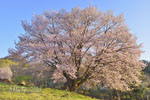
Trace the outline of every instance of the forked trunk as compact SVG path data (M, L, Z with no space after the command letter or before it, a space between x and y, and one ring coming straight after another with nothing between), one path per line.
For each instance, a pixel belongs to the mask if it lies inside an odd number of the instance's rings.
M75 91L80 87L80 84L77 83L76 80L67 80L67 81L64 85L64 89L66 89L66 90L74 92Z
M63 89L65 89L69 91L73 91L73 92L77 90L83 83L87 81L88 77L88 75L86 75L86 76L74 79L69 77L69 75L66 75L68 74L64 72L63 74L65 77L67 81L66 82L64 85Z

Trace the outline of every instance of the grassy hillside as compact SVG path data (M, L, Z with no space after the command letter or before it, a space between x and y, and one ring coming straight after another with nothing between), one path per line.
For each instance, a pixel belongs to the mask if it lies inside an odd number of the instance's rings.
M10 84L0 83L0 100L95 100L97 99L93 99L89 97L85 96L75 93L65 91L61 90L47 88L43 89L37 88L26 87L15 85Z

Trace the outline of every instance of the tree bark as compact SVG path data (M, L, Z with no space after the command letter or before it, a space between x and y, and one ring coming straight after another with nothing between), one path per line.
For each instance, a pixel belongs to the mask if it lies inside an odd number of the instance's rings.
M63 89L70 91L73 91L74 93L75 89L76 91L79 86L77 83L76 79L74 79L70 78L68 74L65 72L63 72L63 74L65 77L67 81L66 82L64 85Z
M64 85L63 89L67 89L66 90L74 92L75 91L85 82L88 80L91 74L86 74L81 77L74 79L69 76L66 72L63 72L63 74L67 81L66 82Z
M68 80L64 85L64 89L66 89L66 90L74 92L75 91L79 88L79 85L74 81L76 80Z
M116 95L117 93L118 100L122 100L121 99L120 91L116 90Z
M68 78L65 84L64 85L63 89L74 92L87 80L81 79L73 79L75 80Z

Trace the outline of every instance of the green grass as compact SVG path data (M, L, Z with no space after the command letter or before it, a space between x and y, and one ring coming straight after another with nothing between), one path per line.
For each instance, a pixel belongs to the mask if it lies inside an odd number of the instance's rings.
M98 99L93 99L89 97L78 94L73 92L69 92L67 91L54 89L46 88L43 89L37 88L26 87L20 86L13 84L0 83L0 100L96 100Z

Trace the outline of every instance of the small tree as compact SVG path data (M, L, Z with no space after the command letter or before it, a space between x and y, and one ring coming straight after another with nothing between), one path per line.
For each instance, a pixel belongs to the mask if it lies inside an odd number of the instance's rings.
M13 75L12 70L11 72L10 66L16 64L12 61L7 59L0 59L0 81L11 81L11 79Z
M113 88L121 90L129 89L131 84L137 85L141 82L138 78L141 74L143 64L139 60L140 55L142 52L140 49L141 46L136 43L137 38L131 34L127 26L125 25L123 15L114 16L112 11L106 12L100 11L95 7L90 6L85 9L78 8L74 8L69 12L62 10L58 12L53 11L51 12L46 12L42 15L33 16L32 23L22 22L23 27L26 33L18 37L20 41L16 45L16 49L9 50L11 54L15 54L19 53L33 63L39 63L43 66L49 66L51 69L51 73L56 82L60 82L61 81L65 82L64 87L70 91L74 91L82 85L90 86L93 84L98 84L103 83L106 87Z

